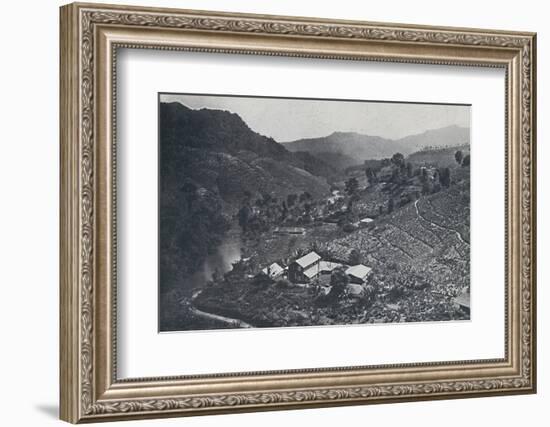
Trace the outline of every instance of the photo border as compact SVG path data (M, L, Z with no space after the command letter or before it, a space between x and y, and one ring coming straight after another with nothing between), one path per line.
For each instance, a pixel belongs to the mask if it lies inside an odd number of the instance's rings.
M215 331L230 331L237 328L184 329L162 331L160 326L161 310L161 285L160 281L161 271L161 252L160 248L161 244L161 235L160 231L161 223L161 165L162 161L161 152L161 125L160 116L161 97L165 95L192 96L234 98L260 99L283 100L340 102L353 103L390 104L413 105L451 106L462 107L472 107L472 103L456 103L413 101L389 101L369 99L320 98L310 97L272 96L210 93L178 92L159 91L157 94L157 118L158 122L157 133L158 169L157 173L158 185L158 237L157 260L158 269L157 298L157 333L181 333ZM298 326L282 326L254 327L250 330L261 329L299 328L349 326L357 326L364 325L367 323L336 323L332 324L321 324ZM431 320L433 321L425 321L403 322L416 324L427 323L436 323L441 321ZM460 320L445 320L444 322L460 321L472 321L469 313L468 319ZM469 249L468 254L468 264L470 264L471 252ZM468 129L471 135L471 116ZM261 134L252 128L253 133ZM284 142L275 141L284 146ZM249 126L242 117L240 118ZM453 148L445 146L441 148ZM360 366L364 368L368 366ZM116 182L114 187L117 187ZM507 301L506 294L505 301Z

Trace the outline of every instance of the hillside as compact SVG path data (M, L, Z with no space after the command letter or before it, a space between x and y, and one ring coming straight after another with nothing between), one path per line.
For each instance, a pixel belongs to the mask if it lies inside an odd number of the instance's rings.
M385 275L389 266L396 265L403 271L405 265L407 274L416 274L428 283L439 284L446 286L461 287L469 285L469 260L470 218L469 197L470 191L469 178L465 177L449 188L430 195L422 197L385 216L380 217L369 230L360 230L327 244L327 250L338 252L354 248L358 250L366 263ZM462 171L456 168L457 173Z
M336 132L325 137L305 139L284 143L284 147L290 151L307 151L323 160L329 162L340 169L344 169L351 166L361 164L368 159L380 159L390 157L397 152L407 155L426 147L435 146L445 147L469 144L469 129L456 126L449 126L439 129L429 130L420 134L412 135L399 139L388 139L376 136L364 135L352 132Z
M283 198L290 194L308 193L314 197L322 197L330 192L325 174L329 176L334 173L332 168L307 153L294 154L272 139L253 132L238 115L225 111L204 109L192 110L179 103L160 103L160 233L161 269L163 286L181 282L182 277L192 274L200 267L206 256L214 251L229 228L238 207L245 196L255 198L268 194Z
M424 167L419 165L409 172L402 164L391 163L376 173L374 183L356 189L353 196L345 195L337 203L328 199L314 201L311 208L316 220L314 224L302 223L303 232L298 235L280 235L269 228L246 242L242 260L234 269L202 290L191 303L200 310L237 319L255 327L296 326L360 323L433 321L467 319L468 315L455 304L454 297L470 289L470 186L469 167L455 164L448 168L450 174L448 182L443 178L445 168ZM342 264L363 263L371 268L373 273L370 278L371 292L359 299L344 297L335 304L331 296L320 294L318 285L328 281L322 277L312 286L293 286L289 281L249 280L261 267L276 262L283 266L312 249L325 260ZM372 220L368 225L361 225L358 220L367 217ZM234 327L232 323L215 327ZM385 173L385 169L391 169L393 173Z
M302 162L300 167L305 170L316 176L323 177L330 183L340 178L341 172L337 164L336 166L331 158L319 158L306 151L298 151L293 153L295 162Z
M200 110L192 110L179 103L163 103L160 108L161 170L161 179L167 193L174 187L189 179L196 185L218 194L224 202L230 204L240 202L245 191L255 194L274 193L283 195L305 191L318 196L326 193L328 189L326 178L335 172L331 166L305 153L294 154L272 139L253 132L238 115L225 111L204 109Z
M325 259L343 262L350 259L353 249L356 258L373 269L373 275L370 280L374 293L359 300L343 298L338 305L327 304L315 286L293 286L286 281L260 283L241 279L243 272L230 272L222 283L212 284L203 290L193 302L198 309L241 320L256 327L302 326L328 324L433 321L466 319L467 317L453 302L454 297L470 287L470 243L469 174L467 168L455 167L452 171L452 185L434 193L422 196L376 218L371 226L348 232L334 228L318 227L309 228L305 235L293 240L276 241L264 235L260 242L269 247L261 248L265 258L260 264L265 266L286 252L281 246L291 243L295 248L298 244L306 252L313 247ZM359 195L361 201L370 202L374 192L380 194L380 189L374 186Z

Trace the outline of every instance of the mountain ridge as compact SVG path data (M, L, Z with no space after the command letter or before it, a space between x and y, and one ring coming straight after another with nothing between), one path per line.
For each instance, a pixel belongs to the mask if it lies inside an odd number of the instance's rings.
M406 156L429 146L438 146L447 147L466 144L470 142L469 128L451 125L442 128L430 129L418 134L409 135L398 139L391 139L378 136L367 135L352 131L348 132L336 131L324 137L312 138L305 138L284 143L285 148L290 151L307 151L317 157L330 159L337 155L339 158L336 164L340 169L360 164L369 159L379 159L391 157L394 153L399 152Z
M194 110L176 102L159 104L160 168L160 225L161 281L164 289L178 285L183 277L188 277L199 270L205 258L214 252L235 222L235 216L245 198L256 199L270 195L285 198L289 194L309 193L312 197L321 197L329 193L330 187L323 173L330 172L330 167L307 153L298 155L290 152L274 140L254 132L237 114L221 110Z

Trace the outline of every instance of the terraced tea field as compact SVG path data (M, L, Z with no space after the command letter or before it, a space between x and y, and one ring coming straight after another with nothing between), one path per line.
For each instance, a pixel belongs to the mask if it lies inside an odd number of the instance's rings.
M388 266L394 266L397 273L401 271L403 275L418 275L419 279L431 284L435 291L446 294L455 293L464 288L469 288L470 224L469 193L469 181L465 180L444 191L421 198L388 215L379 218L372 229L363 229L326 244L328 250L338 252L346 248L354 248L358 250L366 263L372 267L379 277L387 276Z

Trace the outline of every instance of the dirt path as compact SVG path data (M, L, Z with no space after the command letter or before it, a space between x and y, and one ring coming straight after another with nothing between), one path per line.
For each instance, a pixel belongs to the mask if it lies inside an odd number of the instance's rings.
M454 233L461 242L469 246L469 243L464 240L459 232L451 228L440 225L432 222L421 215L417 206L420 199L417 199L414 204L417 216L424 221L427 222L433 226L440 229L448 231Z
M218 321L234 327L243 328L253 328L253 326L239 319L236 319L204 311L198 309L192 306L192 301L199 296L202 291L202 289L194 292L191 299L190 312L196 316ZM183 303L183 299L180 303Z
M219 321L226 324L230 326L241 328L253 328L253 326L241 320L227 317L207 312L191 307L190 309L191 313L197 316L207 318L213 320Z

